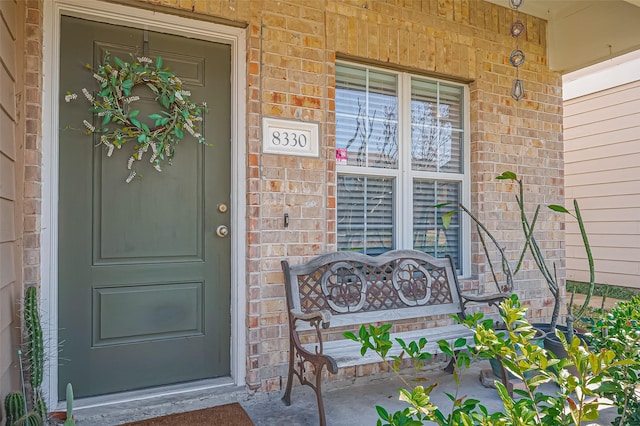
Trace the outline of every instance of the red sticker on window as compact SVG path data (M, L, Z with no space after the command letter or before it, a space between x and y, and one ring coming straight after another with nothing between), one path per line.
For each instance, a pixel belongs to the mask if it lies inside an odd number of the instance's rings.
M346 165L348 161L348 157L347 150L346 148L337 148L336 151L336 164L341 164Z

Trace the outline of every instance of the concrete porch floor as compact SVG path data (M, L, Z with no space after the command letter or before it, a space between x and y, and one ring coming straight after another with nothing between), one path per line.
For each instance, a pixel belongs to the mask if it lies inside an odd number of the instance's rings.
M280 400L283 392L252 393L241 387L222 384L215 388L125 402L119 402L107 405L76 409L75 414L78 425L110 426L141 419L155 417L177 412L189 411L239 401L257 426L314 426L319 424L315 394L307 387L294 387L292 395L292 405L288 407ZM406 407L398 399L397 389L402 386L401 382L390 373L351 381L330 382L323 393L328 424L332 426L375 425L378 418L375 406L380 405L392 412ZM481 401L492 412L502 410L502 405L495 389L483 387L479 379L481 370L489 367L488 361L480 361L473 364L462 376L461 393ZM440 370L432 370L420 374L429 380L425 383L440 382L432 394L432 401L442 409L451 407L450 402L444 393L455 393L454 377ZM601 409L599 422L589 424L610 425L616 416L615 408L610 407ZM555 387L549 387L546 391L553 392Z

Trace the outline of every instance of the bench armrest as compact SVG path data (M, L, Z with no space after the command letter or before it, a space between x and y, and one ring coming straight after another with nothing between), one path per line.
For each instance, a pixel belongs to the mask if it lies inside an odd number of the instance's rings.
M311 323L313 327L318 321L322 327L322 328L327 329L330 327L331 313L326 310L310 312L311 313L304 313L298 309L291 309L290 312L294 323L298 320L305 321Z
M465 300L464 304L469 302L480 303L485 303L489 305L493 305L497 306L501 302L506 299L512 295L509 293L500 293L480 296L468 294L462 294L461 292L460 296Z
M335 361L330 357L323 355L324 351L324 341L321 329L327 329L330 327L331 313L325 310L306 313L294 308L289 311L290 319L290 337L299 354L303 354L304 359L324 359L323 363L327 363L329 369L332 373L336 374L338 370ZM302 344L298 335L298 331L296 325L296 321L303 321L308 323L311 330L315 330L316 338L313 350L309 347Z

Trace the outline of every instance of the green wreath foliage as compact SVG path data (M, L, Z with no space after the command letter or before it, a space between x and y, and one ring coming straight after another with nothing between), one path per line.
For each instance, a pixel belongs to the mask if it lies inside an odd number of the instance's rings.
M191 93L183 88L181 80L167 67L163 68L162 58L158 56L153 60L148 57L132 57L131 62L126 62L117 57L112 57L107 51L103 61L95 70L89 65L85 66L91 71L99 87L95 95L86 88L82 89L84 96L91 104L90 110L94 117L94 122L101 122L98 127L87 120L83 121L87 135L96 134L100 136L100 143L106 150L109 157L113 154L114 149L120 149L126 142L135 141L133 152L126 165L130 173L125 182L129 183L136 175L133 162L143 160L146 153L150 151L149 161L158 172L162 171L161 165L165 162L171 164L178 144L187 132L200 143L206 144L205 139L199 131L203 113L209 112L206 103L199 105L190 100ZM135 102L139 100L139 96L131 94L134 87L146 85L154 93L156 101L164 108L158 113L149 114L148 118L154 123L151 128L139 119L140 110L135 108ZM67 92L64 100L68 102L78 97L76 93Z

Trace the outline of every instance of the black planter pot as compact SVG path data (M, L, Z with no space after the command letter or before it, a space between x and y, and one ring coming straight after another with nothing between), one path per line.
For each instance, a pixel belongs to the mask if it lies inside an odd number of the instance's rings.
M548 336L555 336L551 329L551 324L549 323L532 323L531 325L535 328L544 331L547 335ZM565 336L568 329L566 326L562 325L556 325L556 329L561 331L565 333Z
M545 349L549 350L554 353L558 357L566 357L566 352L559 339L554 332L552 332L548 324L534 324L534 327L541 329L547 332L547 334L544 340L545 344ZM588 345L589 343L588 336L574 329L574 336L579 338ZM567 340L569 339L567 326L557 325L556 329L562 332ZM546 329L543 327L546 326Z
M546 330L541 329L534 325L533 326L536 330L536 334L532 340L532 343L534 343L543 348L545 338L547 334ZM494 357L489 360L492 370L493 374L497 377L502 377L501 366L500 361ZM525 378L529 379L533 376L534 372L532 371L526 371L525 374ZM511 373L507 373L509 379L514 379L515 377ZM498 329L497 333L501 332Z
M556 335L548 334L544 341L545 349L551 352L558 358L566 358L568 354L559 339ZM562 331L567 339L568 339L568 334L566 331Z
M550 329L549 324L547 324L548 332L544 340L544 345L545 349L554 354L559 359L564 359L568 357L568 355L564 347L557 336ZM567 340L569 339L567 326L556 326L557 330L562 332ZM588 340L585 335L574 330L574 336L579 338L588 345ZM574 365L566 368L572 375L577 376L578 372Z

